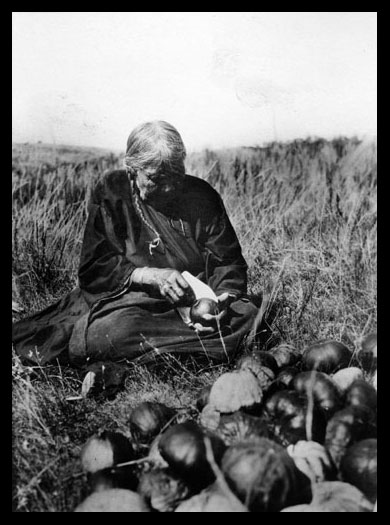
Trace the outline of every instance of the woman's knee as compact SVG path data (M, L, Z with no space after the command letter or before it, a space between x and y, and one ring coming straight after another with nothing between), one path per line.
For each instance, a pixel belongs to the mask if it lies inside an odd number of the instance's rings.
M142 321L140 317L136 315L130 318L126 316L109 316L99 319L94 320L91 324L88 329L87 341L88 353L98 354L100 358L104 356L123 355L123 349L132 345L140 339L142 331Z

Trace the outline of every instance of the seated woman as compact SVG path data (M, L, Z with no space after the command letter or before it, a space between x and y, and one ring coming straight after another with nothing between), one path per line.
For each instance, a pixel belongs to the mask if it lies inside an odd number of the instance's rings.
M258 309L247 298L247 267L237 238L219 195L205 180L185 174L184 163L186 152L181 136L173 126L162 120L138 125L129 136L123 169L106 172L97 183L90 202L78 274L79 286L55 304L32 316L14 324L13 341L16 351L26 362L85 364L101 361L129 361L147 365L167 353L178 356L222 362L233 359L244 337L252 328ZM190 304L193 299L191 288L181 273L186 270L209 285L218 297L219 305L218 323L213 326L197 323L191 326L184 322L176 307Z

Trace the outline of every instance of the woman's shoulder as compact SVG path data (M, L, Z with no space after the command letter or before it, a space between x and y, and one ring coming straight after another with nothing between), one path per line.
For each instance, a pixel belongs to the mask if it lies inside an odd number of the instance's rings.
M123 184L129 185L129 181L127 173L125 169L108 169L103 172L102 176L102 180L106 186L111 187L109 188L114 188L118 186L123 186Z
M206 201L204 200L210 201L214 203L220 200L220 197L217 191L206 180L199 177L194 176L186 174L185 179L185 188L184 192L192 199Z
M129 182L126 170L122 169L111 169L104 171L98 180L95 189L95 196L99 197L116 196L114 195L122 196L126 194L129 189Z

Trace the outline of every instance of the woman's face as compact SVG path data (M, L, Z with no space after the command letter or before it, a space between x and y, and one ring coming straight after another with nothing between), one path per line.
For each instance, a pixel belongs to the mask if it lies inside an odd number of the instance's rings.
M176 174L148 172L147 170L138 170L136 178L136 183L142 200L147 201L159 201L169 198L178 190L183 179L181 175Z

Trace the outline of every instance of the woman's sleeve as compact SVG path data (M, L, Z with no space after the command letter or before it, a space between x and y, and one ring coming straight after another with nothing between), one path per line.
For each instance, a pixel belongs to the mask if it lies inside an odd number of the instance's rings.
M214 290L217 295L226 292L239 296L247 294L247 265L242 253L241 247L233 227L228 217L222 200L217 193L215 202L205 228L204 244L206 261L206 276L208 284Z
M101 184L96 188L89 205L89 212L83 240L78 275L80 287L87 301L90 305L100 299L122 291L129 283L131 274L135 267L126 257L126 245L124 239L119 233L123 227L121 220L115 212L115 206L110 205L110 201L104 198L101 189Z

